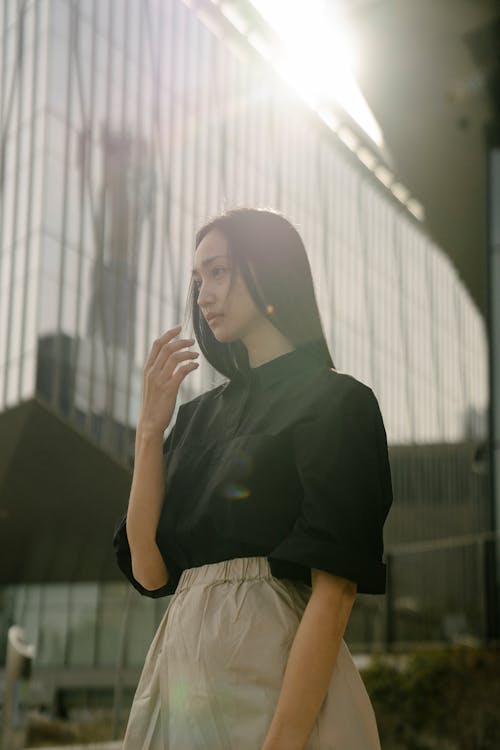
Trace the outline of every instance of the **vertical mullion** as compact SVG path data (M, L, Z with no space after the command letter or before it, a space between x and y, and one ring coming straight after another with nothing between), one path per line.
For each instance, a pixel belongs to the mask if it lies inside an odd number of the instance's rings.
M205 157L207 166L205 170L203 183L205 192L205 215L213 213L216 205L214 198L213 183L213 174L217 167L216 156L216 152L213 146L216 140L215 136L216 104L214 98L215 94L214 87L215 65L216 63L214 45L212 34L205 29L204 35L205 43L204 47L205 51L206 61L203 90L203 118L205 134Z
M209 72L210 41L207 29L203 27L200 55L199 54L201 72L200 79L200 126L202 130L201 151L204 165L200 173L198 182L200 190L203 220L206 220L210 209L209 188L209 173L212 166L210 158L210 99Z
M7 398L8 384L10 380L10 373L13 365L12 357L9 357L11 344L15 301L16 297L15 280L16 261L18 257L16 245L17 241L18 206L19 198L19 174L21 145L22 141L21 130L23 95L23 86L19 84L17 91L16 124L13 130L19 134L15 141L15 154L13 215L12 226L12 241L10 247L11 259L9 285L9 295L6 352L6 360L3 402L7 405ZM22 63L21 47L23 38L24 12L25 5L21 4L18 21L19 25L19 46L14 63L13 78L18 76ZM7 139L8 126L10 118L10 111L6 116L5 132L3 145Z
M169 52L168 58L169 62L169 76L168 80L169 88L168 92L162 97L162 101L166 101L168 109L165 126L163 128L163 119L160 120L161 132L166 131L168 135L168 141L166 145L166 151L167 159L164 164L164 170L162 176L162 219L163 233L162 256L169 260L165 266L162 286L166 291L166 299L171 300L175 281L173 272L174 264L174 255L171 220L173 196L172 177L173 149L174 139L173 135L175 103L174 99L175 63L175 48L176 44L175 21L176 16L175 11L176 3L170 1L167 26L168 32L165 45ZM159 137L160 144L163 149L163 139Z
M231 144L231 149L228 155L228 164L231 166L228 169L228 193L230 201L230 205L234 207L236 191L237 169L238 162L237 159L237 150L236 131L237 127L236 120L236 116L239 106L239 96L237 83L236 64L228 65L228 100L229 104L228 111L228 130L232 136L228 139Z
M22 375L22 367L24 367L24 354L26 347L27 307L26 301L27 299L30 274L30 262L32 237L34 229L32 222L33 189L34 153L36 118L37 88L35 84L38 60L39 38L39 6L36 2L33 8L33 59L31 72L32 80L32 87L30 121L31 119L29 147L28 152L29 174L26 219L27 236L26 241L26 261L23 282L21 334L20 363L19 369L18 392L21 393Z
M78 424L76 406L76 391L78 359L80 343L81 302L82 298L84 242L85 236L84 214L85 208L85 175L86 163L91 148L90 131L85 111L85 92L82 85L80 49L79 43L80 39L80 17L78 17L77 27L72 52L75 58L75 72L78 82L77 89L79 94L82 125L80 137L80 168L78 198L78 216L77 245L76 249L78 261L76 300L76 315L74 345L71 352L70 366L71 380L71 392L73 396L71 401L69 418L74 424Z
M219 67L219 83L218 87L220 100L220 139L219 137L220 149L221 178L220 182L222 200L219 200L219 210L225 210L228 197L228 163L229 157L227 145L228 140L227 138L229 107L228 104L229 100L228 93L229 86L228 69L228 64L226 64L226 59L228 55L228 50L224 46L220 45L220 50L221 64Z
M126 393L125 426L127 439L129 438L130 408L132 393L132 375L135 370L135 320L137 313L137 276L135 272L136 264L132 237L130 231L127 231L128 238L126 264L128 271L128 278L129 300L135 299L134 309L135 315L129 315L126 348L127 367L125 393ZM123 47L122 51L123 67L121 98L121 134L123 139L126 133L126 107L127 93L130 87L130 82L128 78L129 64L128 66L129 52L130 29L128 8L124 10L123 29ZM127 444L125 450L120 445L120 454L128 460L133 451L133 446ZM130 226L128 217L124 217L128 230Z
M144 60L145 56L144 29L144 14L139 12L139 27L135 30L138 36L138 49L137 62L138 68L136 100L135 127L135 134L132 140L132 165L139 165L142 159L144 141L143 126L143 114L142 79L145 74ZM134 195L132 212L133 218L130 235L131 243L137 256L146 251L146 243L141 243L140 225L141 221L140 210L140 202L137 192L137 186L132 182ZM150 322L151 318L150 285L151 285L149 263L144 263L146 274L145 282L146 292L143 333L145 342L149 341L151 326Z
M73 59L72 52L74 41L76 12L73 4L71 4L68 16L69 20L69 27L67 54L68 65L67 84L65 102L66 117L65 122L63 196L61 237L60 241L61 249L59 275L57 295L57 324L55 340L54 373L54 386L51 401L53 407L58 411L62 411L63 400L61 390L63 382L67 382L66 378L62 377L63 360L62 349L62 321L63 299L65 287L66 244L67 238L68 204L69 143L71 131L71 114L73 94Z
M95 354L96 348L96 321L98 302L97 297L98 291L94 272L92 279L94 285L93 292L94 305L90 310L90 334L91 338L90 346L89 388L88 399L87 422L86 427L88 433L94 435L94 422L95 418L93 414L94 386L96 379L96 358ZM96 107L96 99L95 94L96 88L98 44L97 15L97 0L93 0L92 9L92 45L90 91L91 93L89 113L89 133L93 135ZM94 209L92 176L94 171L92 154L93 146L92 139L90 137L87 180L88 192L93 228L94 250L94 269L98 261L100 237L100 231L98 218Z
M172 49L171 66L171 99L170 120L169 167L170 211L168 228L169 232L170 286L170 297L175 319L177 319L178 304L177 306L179 269L181 252L179 251L180 239L178 234L174 235L174 231L179 231L172 221L172 215L175 219L175 204L178 200L180 206L182 191L180 177L181 168L179 164L179 153L182 149L181 126L182 105L177 96L177 92L181 87L177 85L179 73L182 69L179 60L182 49L179 28L181 24L182 4L174 1L172 12L172 34L171 43ZM178 213L182 212L181 206Z
M150 58L151 63L152 99L151 124L149 150L150 158L150 168L152 172L153 189L151 193L152 199L152 228L154 235L153 250L159 254L159 276L156 330L160 333L163 329L162 300L162 283L164 268L164 263L161 234L158 230L161 225L161 202L159 198L164 169L163 160L163 145L159 136L164 130L160 126L160 116L159 103L162 97L163 47L161 42L164 23L164 2L154 6L151 12L148 4L146 8L147 29L149 36ZM159 169L154 168L158 159ZM155 18L155 23L152 22L152 14Z
M283 87L281 81L273 97L271 105L271 124L272 142L274 182L275 191L273 198L273 203L277 206L281 206L283 198L282 195L282 164L283 160L281 119L281 105L283 98Z
M249 176L249 184L248 203L252 206L256 206L257 201L258 179L257 167L258 165L258 138L257 125L260 93L261 89L260 73L261 69L261 62L255 59L252 69L252 82L250 90L249 105L249 142L248 151L250 171Z
M1 288L3 273L3 255L7 256L8 243L6 240L4 245L4 214L6 206L6 193L5 188L6 166L6 147L7 127L8 127L4 113L5 107L7 83L7 25L8 21L7 14L7 3L3 4L2 34L1 38L0 85L0 180L0 290ZM6 341L0 337L0 363L6 374L7 348ZM5 403L6 385L6 377L4 383L3 395L0 398L0 408ZM2 314L2 303L0 298L0 335L3 331ZM6 304L8 308L11 299L7 299Z
M201 99L203 62L201 41L203 37L203 27L199 22L195 22L195 50L194 54L195 62L193 92L194 108L194 118L196 134L195 169L193 177L193 215L197 224L202 213L200 206L201 182L200 176L201 166L206 158L206 154L203 153L203 142L202 135L205 127ZM194 241L190 243L191 251L194 252Z
M200 81L200 39L202 31L202 27L198 19L190 16L191 35L190 33L191 42L190 47L193 53L193 61L190 67L190 90L191 94L190 101L190 116L192 139L191 149L193 158L190 174L190 186L192 211L190 217L190 234L183 255L189 251L192 255L194 251L194 235L198 224L200 207L199 198L201 182L200 175L200 166L203 162L204 156L201 152L201 135L205 126L200 103L200 92L201 88ZM192 392L194 383L188 378L185 387L188 392ZM190 311L185 308L185 314L189 320ZM186 331L185 335L192 336L193 330ZM186 284L182 289L186 289ZM186 305L186 298L184 304Z
M222 97L221 72L223 65L221 61L222 53L222 47L213 36L211 40L214 57L214 63L212 76L213 104L214 104L213 133L214 152L216 155L216 169L214 170L215 178L213 181L214 197L214 209L216 213L220 212L222 202L221 198L224 188L223 186L225 177L224 172L225 168L224 161L225 160L223 139L225 132L224 116L225 116L223 95Z
M241 160L243 172L242 187L242 195L240 203L247 203L248 199L248 192L249 174L247 158L248 152L248 116L248 98L242 99L242 103L244 114L241 124L242 134L242 139ZM244 92L248 91L251 84L251 65L249 65L244 68L243 75L243 80L245 81Z
M178 63L181 74L180 78L181 82L180 90L182 94L179 110L180 117L178 121L180 128L178 136L181 157L179 175L179 217L178 236L176 240L177 246L174 251L178 253L178 262L174 295L174 305L176 320L179 316L180 306L180 292L183 275L183 266L182 259L185 255L184 249L185 233L185 203L183 197L183 192L185 183L186 155L185 133L186 129L186 99L185 95L186 71L186 63L189 52L187 41L187 24L189 11L184 4L179 3L179 21L180 27L179 36L181 41L178 47Z
M163 281L165 274L165 261L163 249L163 239L161 229L163 222L163 214L164 208L162 198L165 165L163 157L164 142L160 135L164 132L160 107L160 103L163 99L164 50L163 37L165 26L165 2L160 2L157 8L158 21L157 32L157 50L156 69L154 73L154 86L155 108L153 123L153 135L152 144L154 148L154 164L158 158L159 169L155 171L155 220L158 224L158 251L160 255L160 264L159 275L160 279L159 292L158 320L157 327L159 331L163 329L165 322L163 299Z
M456 368L458 371L457 376L460 382L462 399L462 409L468 407L467 400L466 373L467 373L467 353L465 347L465 333L463 323L463 307L460 303L458 287L458 283L455 283L453 290L453 302L455 311L457 339L459 348L458 357L461 359L460 366ZM470 438L466 434L465 439Z
M407 317L405 313L406 308L403 303L405 300L404 290L402 286L402 262L403 254L397 246L397 240L400 236L400 223L401 219L398 213L393 212L393 235L396 239L393 243L393 249L395 253L395 267L398 279L400 311L401 339L403 347L405 382L406 402L410 423L410 430L409 441L415 441L415 431L414 412L412 408L411 387L410 382L411 374L408 359L407 333L405 325Z
M2 41L1 47L2 51L2 58L0 68L0 118L1 128L0 135L1 139L0 164L0 189L3 194L5 174L5 146L7 126L5 114L7 95L7 59L8 55L7 30L8 18L7 3L3 4L3 18ZM3 206L0 202L0 243L2 242L3 212ZM3 244L0 244L0 254L3 248Z
M144 236L144 252L147 252L148 261L147 270L147 310L148 314L147 331L148 340L152 343L152 338L161 335L161 330L153 330L151 319L156 320L156 316L151 314L151 307L155 302L155 295L152 285L154 262L154 257L156 250L156 227L154 207L155 203L154 195L151 191L153 220L146 222L147 211L143 205L142 210L139 204L137 210L137 240L135 244L139 245L141 235L140 226L144 223L145 229ZM145 37L145 27L149 32L149 55L151 71L151 80L155 83L155 60L154 39L151 21L151 11L149 2L145 8L145 13L141 15L140 33L141 37L141 63L142 75L146 77L146 69L144 51L148 45L148 41ZM151 176L151 166L154 162L151 156L151 151L153 144L155 119L153 110L148 109L149 122L145 126L149 124L149 131L148 136L140 139L141 147L144 143L144 157L148 170L146 177L146 185ZM146 103L153 107L156 85L151 85L152 99ZM145 110L141 100L141 112ZM142 21L144 15L146 23Z
M192 103L194 99L194 94L196 77L192 58L195 53L195 48L193 42L197 22L197 19L192 12L186 11L186 36L185 38L186 50L191 50L193 54L184 56L184 64L186 69L185 76L185 112L186 118L184 150L186 154L186 162L184 172L186 185L184 193L186 206L186 210L194 206L192 199L193 193L194 171L196 166L195 161L195 124L192 112ZM191 217L193 212L189 210Z
M108 148L112 133L110 126L110 110L111 90L112 50L109 37L110 33L109 14L108 17L108 37L106 47L106 88L104 122L105 123L102 133L103 174L102 179L102 208L98 245L99 252L97 270L99 282L96 298L98 311L100 316L100 328L104 369L104 406L100 439L100 445L109 446L109 429L111 421L110 405L108 401L113 384L110 365L110 345L114 348L114 342L108 328L107 310L104 305L105 276L106 234L106 228L108 224L109 214L113 217L111 209L112 199L109 188L109 163ZM108 8L112 7L108 3Z
M269 98L272 84L268 82L262 77L260 84L265 94L259 101L257 123L257 138L258 156L259 172L258 183L257 200L260 206L267 205L269 190L268 186L269 182L268 177L268 165L269 161L267 151L269 144L265 131L266 117Z
M95 106L96 36L96 0L94 0L89 22L91 30L91 54L88 63L90 67L89 78L89 91L88 114L84 123L81 153L80 204L83 219L85 211L85 189L87 189L88 212L91 218L92 226L91 236L88 241L93 243L95 257L98 235L97 222L94 209L92 188L93 160L92 154L93 150L93 126ZM92 434L92 424L91 417L92 411L93 385L95 370L95 353L93 335L95 328L96 305L94 304L89 311L89 317L87 321L87 332L90 336L90 349L89 378L86 408L83 418L85 432ZM86 224L82 220L81 241L81 256L79 269L81 272L85 244ZM73 50L77 57L76 66L77 72L80 61L78 43ZM85 93L81 87L81 101L82 117L85 118L84 109L84 99ZM75 354L75 369L78 365L78 349ZM77 348L79 345L79 338L77 338ZM95 290L94 290L93 298L95 302Z
M6 93L6 76L7 46L7 3L3 3L3 12L1 34L1 54L0 77L0 121L3 127L4 119L4 113Z
M238 206L243 204L245 172L244 158L245 114L245 101L243 93L246 89L244 82L246 67L242 66L238 66L238 74L236 78L238 109L238 117L236 123L236 153L237 157L236 188L235 193Z
M116 241L117 233L117 222L121 222L122 218L118 213L117 208L119 204L117 198L120 190L125 189L122 185L117 185L109 181L109 191L110 207L115 203L115 209L110 208L109 263L109 274L111 281L113 298L111 308L108 303L110 330L109 338L104 344L111 352L110 368L106 380L106 388L105 409L108 428L108 447L116 454L118 449L117 438L119 419L115 412L115 403L119 403L117 371L120 345L117 334L118 314L121 309L120 262L120 258L123 248L113 246ZM114 151L125 148L119 132L114 126L112 114L116 94L113 86L114 70L114 59L113 20L115 8L115 0L107 0L108 15L107 32L107 45L108 53L106 110L107 138ZM124 163L129 155L123 153ZM124 177L125 181L127 177L126 171ZM112 169L117 169L116 164Z
M197 162L197 149L199 121L195 117L195 107L197 87L197 65L193 58L197 57L196 53L197 47L199 19L190 10L186 14L186 51L191 51L191 54L185 54L184 63L186 67L186 130L186 146L187 164L184 172L186 176L185 187L185 198L186 209L182 223L185 239L181 246L181 253L183 260L192 248L194 230L196 221L194 204ZM179 287L182 292L182 298L185 315L185 296L186 284L185 263L181 263L181 267L183 271L182 281ZM183 387L190 396L193 391L193 381L189 378ZM187 330L183 335L188 335ZM199 372L195 378L199 378Z

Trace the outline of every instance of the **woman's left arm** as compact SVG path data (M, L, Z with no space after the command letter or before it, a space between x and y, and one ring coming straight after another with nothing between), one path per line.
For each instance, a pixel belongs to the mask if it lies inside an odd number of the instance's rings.
M279 697L271 724L261 750L304 750L311 731L317 719L329 686L342 640L356 596L357 584L351 580L311 568L312 594L305 608L290 650Z

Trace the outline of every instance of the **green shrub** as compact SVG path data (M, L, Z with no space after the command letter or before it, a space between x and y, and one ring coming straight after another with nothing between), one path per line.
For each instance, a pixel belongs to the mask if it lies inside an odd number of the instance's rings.
M85 744L101 742L109 742L113 740L112 731L112 716L106 718L96 716L83 720L63 720L48 716L43 716L34 712L30 712L25 747L30 748L66 746L74 744ZM118 730L119 736L124 736L128 715L120 723Z
M362 671L362 676L373 703L379 727L382 747L387 750L496 750L500 747L500 652L496 650L478 649L465 646L434 649L423 648L409 655L403 668L395 667L382 656L376 656L371 666Z

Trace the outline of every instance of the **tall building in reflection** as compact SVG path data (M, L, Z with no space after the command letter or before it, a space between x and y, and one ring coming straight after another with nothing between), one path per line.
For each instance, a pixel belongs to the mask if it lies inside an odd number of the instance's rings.
M19 3L5 0L1 26L0 338L0 665L9 624L21 624L37 647L34 701L47 691L63 690L69 708L91 702L91 691L99 684L111 703L118 652L118 633L125 633L125 677L130 700L147 648L169 601L142 597L124 581L112 555L111 534L128 501L143 367L154 338L183 319L196 230L209 217L229 207L245 205L278 208L297 226L308 250L329 345L336 366L370 385L378 396L387 431L396 498L384 538L391 567L390 600L358 597L347 634L353 654L422 641L449 641L465 635L480 640L488 633L492 521L484 447L487 436L488 356L485 324L450 260L409 211L344 142L277 77L240 32L223 19L215 4L204 19L180 0ZM181 388L179 403L215 385L221 377L202 362ZM423 570L432 573L423 585Z
M96 208L96 241L100 251L94 260L93 275L93 294L89 304L87 332L89 339L98 334L104 343L123 350L134 349L134 325L136 305L136 284L138 260L135 250L140 244L142 225L151 214L152 185L145 191L143 171L148 167L146 144L139 141L136 145L130 136L111 133L104 128L101 139L103 164L102 173L102 183ZM81 167L86 180L88 173L88 140L83 140Z
M76 358L74 402L76 407L85 412L88 397L87 380L81 375L91 368L93 350L98 357L97 372L94 378L93 409L97 414L112 416L117 426L123 419L126 425L135 425L135 414L131 419L129 399L125 398L130 391L133 373L139 377L135 354L135 328L139 253L144 253L149 264L151 254L143 238L144 233L154 232L153 215L154 171L150 150L145 140L124 132L112 132L105 123L101 130L101 156L100 182L92 210L92 219L96 252L93 260L91 290L87 313L86 335L78 341L78 354ZM82 190L91 192L90 160L92 156L92 139L88 131L80 134L79 163ZM107 434L109 445L113 449L113 432Z

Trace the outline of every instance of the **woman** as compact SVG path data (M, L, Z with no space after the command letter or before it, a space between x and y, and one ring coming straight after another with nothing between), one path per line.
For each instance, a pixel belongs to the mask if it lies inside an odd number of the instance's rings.
M151 644L131 707L123 750L377 750L380 746L375 716L366 689L342 637L357 593L384 594L383 526L393 498L385 429L376 397L370 387L335 369L324 337L306 251L297 230L278 212L245 208L231 210L211 221L197 233L190 298L195 337L207 361L228 380L180 406L176 421L164 443L162 435L171 421L180 384L198 365L192 339L177 339L181 326L170 329L154 343L144 369L142 408L137 430L134 472L128 510L113 535L119 566L137 590L150 598L174 594Z

